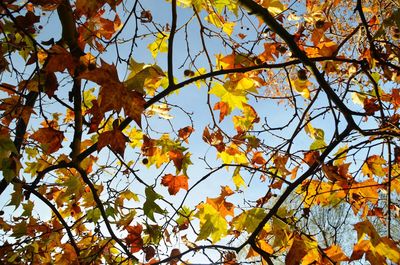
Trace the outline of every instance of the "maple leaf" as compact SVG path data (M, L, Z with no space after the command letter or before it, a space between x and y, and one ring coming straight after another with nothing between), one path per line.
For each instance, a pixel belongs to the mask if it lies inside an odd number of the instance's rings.
M376 99L370 98L365 98L363 102L363 106L365 111L366 111L366 115L374 115L375 112L379 110L380 110L380 106L377 103Z
M156 40L148 45L148 49L149 49L153 57L156 58L159 52L167 52L168 50L168 46L167 42L169 34L168 34L164 32L162 33L158 33L156 37Z
M258 58L262 60L262 62L273 61L275 61L278 56L279 56L279 52L277 48L279 47L279 44L277 43L264 43L264 52L259 55Z
M180 189L188 190L188 177L184 175L175 176L171 174L167 174L162 177L161 184L167 187L168 187L168 191L170 195L174 195L177 194Z
M206 240L210 235L212 242L216 242L225 236L228 232L227 228L228 224L224 217L220 215L217 209L216 209L211 205L207 203L204 203L197 206L199 210L196 214L200 221L200 231L196 240L197 241L202 240Z
M151 117L155 115L156 114L160 117L168 120L173 118L173 116L169 114L170 107L166 106L168 105L164 103L159 105L157 104L152 105L147 109L146 114Z
M77 64L74 60L70 52L68 51L64 48L58 45L54 45L48 52L49 53L47 63L44 69L47 72L63 72L66 68L70 74L73 75L75 68Z
M64 138L64 134L60 131L50 127L43 127L45 128L40 128L30 136L30 138L40 143L42 148L45 153L50 154L54 153L62 147L62 142Z
M316 249L318 244L314 241L310 239L305 236L295 233L294 236L292 245L289 251L286 256L285 261L285 263L290 265L299 264L302 259L311 251Z
M155 222L154 213L158 213L160 214L165 213L165 211L161 209L161 208L157 203L156 205L155 201L162 198L162 196L155 192L153 188L149 186L145 190L146 200L144 204L143 205L143 210L146 216L147 216L152 220Z
M225 186L221 187L221 195L216 198L207 198L206 202L215 208L224 219L227 215L234 216L234 208L235 208L233 204L229 202L226 202L225 198L235 193L228 187L230 186Z
M304 161L307 165L311 166L318 160L320 156L320 152L318 151L309 151L305 153L304 154Z
M122 101L122 105L126 114L131 118L140 126L141 126L141 114L143 113L145 104L146 103L143 97L139 92L133 91L127 91L129 92L124 91L121 96L123 96L123 97L119 99Z
M350 260L354 260L358 257L364 253L367 253L366 257L371 263L384 261L388 258L397 264L400 260L400 250L394 241L386 237L380 237L374 226L367 220L358 223L353 226L357 233L359 241L355 246ZM370 237L370 240L363 240L365 234Z
M242 104L243 110L242 108L243 115L241 116L233 116L233 123L238 133L240 134L252 129L254 124L259 122L259 118L257 113L253 107L247 104L243 103Z
M92 107L88 110L87 109L86 114L91 114L92 116L90 120L90 126L88 134L89 133L96 132L100 124L103 119L104 114L103 113L100 109L99 105L97 100L94 100L90 103L92 103Z
M101 86L98 99L99 107L99 111L104 113L108 111L113 110L120 112L123 108L126 114L136 122L140 127L141 121L141 115L144 110L145 100L143 99L143 95L138 92L127 90L123 83L119 82L117 71L115 65L110 65L102 61L101 67L94 70L83 73L78 77L95 82Z
M101 63L101 67L90 71L85 72L80 75L79 74L79 78L84 79L86 79L96 83L102 86L116 83L120 83L119 81L117 69L116 69L115 65L111 64L111 65L102 60Z
M332 56L336 53L338 46L335 42L331 41L325 41L317 44L317 48L319 49L319 54L324 57L328 57Z
M385 176L387 174L386 173L385 169L381 166L386 164L386 160L380 156L376 155L374 155L369 157L368 157L362 167L362 171L364 175L369 176L375 175L381 177Z
M121 130L117 129L112 129L114 130L104 132L99 135L97 146L97 150L99 151L104 147L110 144L110 148L114 151L119 154L123 157L124 156L124 152L128 138L123 134Z
M251 161L252 164L264 165L266 164L266 160L263 157L261 152L255 152Z
M138 224L134 226L127 226L126 229L128 231L128 235L125 239L126 242L130 247L131 252L133 253L137 252L141 250L143 246L143 240L141 235L143 230L143 229L142 225Z
M331 246L323 250L325 254L329 257L329 259L335 262L348 261L349 261L349 258L345 255L343 251L339 246L335 245L331 245Z
M125 82L126 87L130 90L134 90L143 94L145 93L144 88L146 83L151 80L158 80L163 77L165 77L163 70L159 66L155 64L152 65L136 62L132 57L129 62L129 68L131 71Z
M223 141L223 136L220 130L215 131L217 132L210 133L207 127L205 127L202 138L205 142L215 147L218 151L219 152L221 152L225 150L225 145Z
M215 104L213 109L216 110L220 110L219 118L219 122L221 122L225 117L226 116L230 113L230 109L228 104L225 102L221 102L223 101L219 102L218 102Z
M266 210L262 208L254 208L243 212L239 215L233 218L232 223L234 228L238 231L246 231L250 234L256 229L260 221L264 218L266 214Z
M178 130L178 136L182 139L187 143L188 143L188 139L194 130L194 128L190 126L187 126Z

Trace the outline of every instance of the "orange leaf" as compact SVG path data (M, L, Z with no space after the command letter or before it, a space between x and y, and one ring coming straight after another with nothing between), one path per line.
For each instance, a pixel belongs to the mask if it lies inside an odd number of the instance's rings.
M263 157L261 152L256 152L256 154L255 152L251 161L252 165L253 164L265 165L266 163L265 159Z
M310 151L305 153L304 154L304 162L308 165L310 166L314 164L317 159L318 161L318 159L320 155L319 151Z
M126 145L127 137L119 130L117 129L113 129L115 130L103 132L99 136L97 146L97 150L99 151L104 147L110 144L110 148L122 156L124 155L125 145Z
M218 210L221 216L225 218L227 215L234 216L234 206L231 202L226 202L225 198L235 193L229 188L231 187L227 186L224 186L222 187L221 188L221 193L219 197L215 198L207 198L207 203L211 205L217 210Z
M336 245L333 245L325 249L324 250L325 254L332 260L339 263L341 261L348 261L349 259L344 253L340 247ZM328 261L327 263L329 263Z
M175 176L171 174L166 174L168 175L163 176L161 182L161 184L167 187L170 194L170 195L174 195L177 194L180 189L183 189L188 190L188 177L184 175L176 176Z
M227 102L218 102L215 104L213 109L216 110L220 110L219 121L220 123L225 117L225 116L229 114L230 112L229 104L225 103Z
M169 159L170 158L172 160L178 172L182 169L183 158L184 158L182 151L178 150L172 150L168 152Z
M31 135L30 138L40 143L45 153L50 154L55 152L60 149L62 145L61 144L64 138L64 134L60 131L52 128L50 127L44 127L46 128L41 128Z

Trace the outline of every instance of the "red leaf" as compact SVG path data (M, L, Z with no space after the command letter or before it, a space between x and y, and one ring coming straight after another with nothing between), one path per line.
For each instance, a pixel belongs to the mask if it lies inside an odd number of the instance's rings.
M175 176L171 174L168 174L162 177L162 179L161 184L167 187L170 194L170 195L174 195L177 194L180 189L183 189L188 190L188 177L184 175L176 176Z

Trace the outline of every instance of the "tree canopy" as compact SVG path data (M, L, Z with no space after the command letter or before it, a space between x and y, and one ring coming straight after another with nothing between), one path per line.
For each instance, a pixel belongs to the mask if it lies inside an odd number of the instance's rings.
M132 0L2 0L0 4L0 199L0 259L2 264L237 264L334 264L343 263L400 264L400 200L400 114L398 110L400 103L400 2L396 0Z

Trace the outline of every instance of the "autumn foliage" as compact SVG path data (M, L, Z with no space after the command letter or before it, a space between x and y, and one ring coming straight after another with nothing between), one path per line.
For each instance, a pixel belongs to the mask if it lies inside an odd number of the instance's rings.
M33 0L27 1L1 0L0 6L0 264L271 264L400 264L400 62L400 2L393 0L320 0Z

